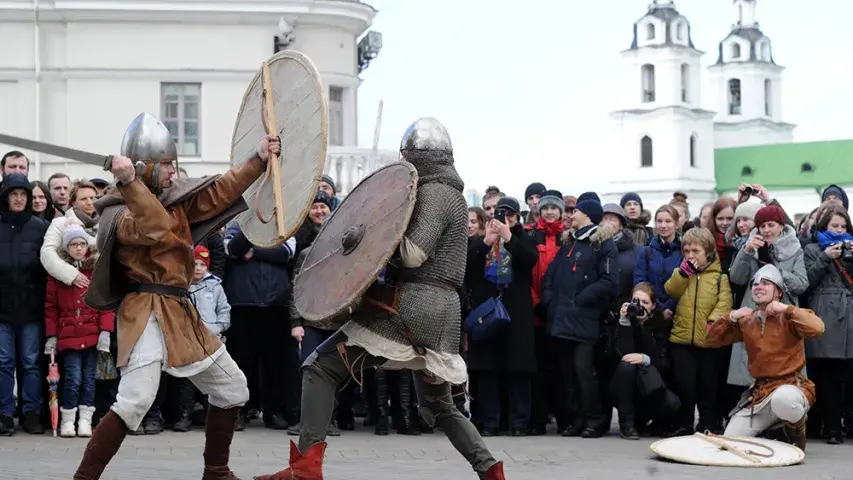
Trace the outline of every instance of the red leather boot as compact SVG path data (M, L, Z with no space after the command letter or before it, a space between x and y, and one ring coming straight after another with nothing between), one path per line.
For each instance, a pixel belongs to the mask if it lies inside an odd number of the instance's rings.
M327 445L326 442L320 442L310 446L304 454L300 452L295 442L291 441L290 446L290 454L289 467L282 471L269 475L254 476L254 480L323 480L322 466L325 450Z
M492 466L486 473L485 480L506 480L506 478L503 469L503 462L498 462Z

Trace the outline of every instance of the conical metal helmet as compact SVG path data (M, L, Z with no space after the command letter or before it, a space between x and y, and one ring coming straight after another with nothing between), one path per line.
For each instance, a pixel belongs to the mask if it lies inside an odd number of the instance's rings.
M151 114L143 112L138 115L127 128L121 143L120 153L134 161L152 162L177 161L177 150L172 135L163 123Z
M405 133L402 139L400 147L401 152L416 150L421 150L440 151L450 153L453 151L452 144L448 133L445 127L436 119L429 117L425 117L419 119L410 126Z
M153 115L143 112L134 119L128 127L122 140L120 151L121 155L129 158L134 162L140 161L146 164L147 170L141 179L154 194L159 194L164 186L161 180L161 164L172 161L176 172L178 168L178 158L176 145L171 134L165 125Z

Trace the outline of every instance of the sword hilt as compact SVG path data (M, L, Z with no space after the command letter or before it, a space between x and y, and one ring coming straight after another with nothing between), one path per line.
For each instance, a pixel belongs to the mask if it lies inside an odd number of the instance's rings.
M142 161L137 161L134 165L136 176L142 178L148 170L146 166ZM104 162L103 169L106 171L111 171L114 157L113 155L109 155L105 157Z

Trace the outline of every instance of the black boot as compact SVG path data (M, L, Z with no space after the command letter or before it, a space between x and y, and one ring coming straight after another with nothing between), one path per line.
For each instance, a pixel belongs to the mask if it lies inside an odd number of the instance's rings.
M417 408L413 393L413 380L410 370L402 370L395 373L398 378L400 413L401 417L398 421L400 428L396 429L398 434L416 436L421 434L420 416L417 412Z
M379 407L379 402L377 398L378 394L378 385L376 379L376 373L379 372L375 369L371 369L364 372L364 399L366 406L366 415L363 421L363 426L376 426L381 414Z
M639 440L640 436L635 426L635 421L633 415L624 415L620 413L619 418L619 425L620 435L623 439L634 440Z
M185 378L181 378L179 384L178 401L179 413L178 418L172 426L172 430L176 432L188 432L192 426L192 421L191 417L194 404L195 392L195 388L191 382Z
M375 425L374 433L381 436L388 435L390 431L389 425L390 409L390 397L387 379L388 372L384 370L376 370L375 375L374 387L376 394L376 409L380 412Z

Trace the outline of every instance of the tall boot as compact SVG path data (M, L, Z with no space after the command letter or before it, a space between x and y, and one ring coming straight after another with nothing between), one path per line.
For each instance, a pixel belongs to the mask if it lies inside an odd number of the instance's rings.
M304 454L300 452L295 442L291 441L290 446L290 454L289 467L286 469L271 475L254 476L254 480L323 480L322 467L325 449L327 445L326 442L320 442L310 446Z
M172 426L172 430L178 432L188 432L191 428L193 423L191 418L195 397L195 388L189 379L185 378L178 379L178 418Z
M95 411L95 406L87 406L81 405L79 408L79 417L77 425L77 436L82 437L92 437L92 418Z
M383 436L389 434L390 400L390 396L387 379L388 371L379 369L375 371L375 376L374 387L376 391L376 407L380 413L377 420L374 433Z
M399 396L399 408L398 413L401 417L394 423L398 423L397 433L404 435L412 435L416 436L421 434L419 419L416 405L413 412L414 397L411 372L408 370L401 370L394 373L397 375Z
M238 416L240 411L240 406L228 409L223 409L210 405L205 430L204 471L202 480L239 480L228 467L230 452L230 447L233 437Z
M110 410L99 422L93 433L92 437L87 445L83 458L73 478L75 480L99 480L107 465L119 449L128 432L128 428L124 422L114 411Z
M364 372L364 398L366 405L366 415L362 426L375 426L379 420L381 413L379 406L379 402L377 399L378 392L377 390L378 386L375 377L377 370L375 369L371 369Z
M789 442L805 452L807 439L806 434L806 429L807 417L805 414L799 422L793 423L784 422L785 432Z
M497 462L490 468L482 478L484 480L507 480L503 470L503 462Z

